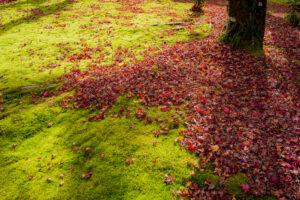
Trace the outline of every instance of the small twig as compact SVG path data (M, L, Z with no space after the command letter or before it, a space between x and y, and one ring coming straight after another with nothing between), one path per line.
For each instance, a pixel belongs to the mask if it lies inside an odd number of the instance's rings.
M56 198L58 196L58 192L59 186L57 186Z
M29 164L31 160L29 159L26 166L25 170L27 170Z
M170 25L168 26L177 25L190 24L190 22L173 22L175 23L171 23L159 24L161 23L157 24L149 25L150 26L157 26Z
M166 29L166 31L177 30L182 30L186 28L183 27L179 27L171 29Z
M156 46L162 53L163 51L157 44Z

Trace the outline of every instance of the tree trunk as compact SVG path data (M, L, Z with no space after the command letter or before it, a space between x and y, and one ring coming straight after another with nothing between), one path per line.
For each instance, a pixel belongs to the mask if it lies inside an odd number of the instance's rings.
M263 42L265 27L266 12L267 0L229 0L228 9L228 21L226 33L224 38L223 38L225 42L231 43L235 47L244 47L253 46L251 47L262 49L263 45Z

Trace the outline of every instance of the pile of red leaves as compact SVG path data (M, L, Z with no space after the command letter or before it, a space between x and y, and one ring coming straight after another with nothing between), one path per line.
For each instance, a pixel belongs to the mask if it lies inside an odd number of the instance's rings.
M299 49L300 45L300 25L297 26L299 27L293 27L288 23L287 23L285 19L279 16L268 14L267 17L267 22L266 22L268 25L266 29L265 40L264 44L265 43L266 45L270 45L276 48L282 49L282 51L283 55L289 58L292 58L300 60L300 53Z
M70 99L74 106L86 108L96 106L104 111L115 102L117 97L126 94L130 97L137 96L142 103L147 106L154 106L163 105L167 108L187 102L185 106L188 116L185 120L188 128L181 144L200 155L202 164L213 162L215 166L215 173L222 177L226 178L241 171L248 176L248 185L241 185L243 192L260 196L268 194L289 199L296 199L299 182L299 170L300 166L299 145L299 87L296 83L299 67L296 63L285 58L291 54L298 58L298 54L293 53L294 43L288 43L294 40L299 41L294 37L299 31L287 36L285 47L289 53L283 54L268 48L268 53L277 56L273 58L266 56L255 57L239 50L234 50L216 40L222 29L222 23L226 15L224 6L208 4L206 8L207 21L216 29L212 35L200 41L196 41L186 44L179 43L175 45L161 47L162 52L153 55L149 55L142 61L128 65L95 66L87 71L82 71L75 69L61 78L64 82L62 90L67 91L76 89L74 96L62 102L62 106L68 107ZM213 197L217 199L227 199L222 189L218 192L208 189L199 189L196 184L191 184L189 196L196 199L201 196ZM267 33L266 38L267 45L273 41ZM269 16L268 23L273 23ZM274 28L273 32L279 31Z
M0 0L0 5L2 5L10 3L14 1L17 1L15 0Z

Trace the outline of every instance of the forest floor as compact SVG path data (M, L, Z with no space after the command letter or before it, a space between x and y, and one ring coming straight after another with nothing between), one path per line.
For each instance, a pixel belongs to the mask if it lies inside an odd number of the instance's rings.
M285 196L285 192L295 196L299 176L293 172L299 170L299 152L296 152L292 137L297 138L297 100L299 96L297 81L300 57L299 46L299 27L291 28L283 18L287 12L286 5L269 4L264 52L254 56L240 50L234 50L218 42L226 17L226 8L223 1L208 1L203 16L194 16L189 10L193 4L168 0L153 1L131 0L20 0L0 5L0 191L2 199L176 199L192 197L225 195L221 198L274 199ZM261 177L269 177L256 184L257 174L253 174L250 159L261 159L255 155L251 158L245 157L248 145L265 141L261 136L241 141L244 149L236 152L220 144L223 138L217 132L215 138L203 138L211 141L210 146L201 146L196 131L203 132L195 122L206 121L200 117L207 115L218 115L220 121L231 128L226 131L234 132L237 125L242 133L251 131L245 127L259 124L256 120L266 118L264 113L273 103L277 106L270 121L284 124L274 125L276 129L285 129L287 141L279 145L286 151L284 167L290 169L281 176L259 171ZM243 155L246 165L238 160L229 160L234 166L225 163L223 168L219 165L219 156L226 157L219 149ZM237 110L243 110L242 102L247 108L252 118L245 120L248 124L235 124L229 119L240 115ZM262 167L274 168L270 173L284 172L277 165L283 165L281 160L277 160L273 166L268 160ZM254 99L246 100L244 95L233 93L230 89L238 87ZM266 184L270 177L280 178L280 184L270 185ZM227 63L238 68L238 72L233 72ZM255 72L254 77L237 78ZM266 93L271 95L262 102L261 97ZM254 133L267 128L257 126ZM281 186L286 181L295 186ZM177 26L162 25L180 22ZM202 98L195 99L200 90ZM268 153L261 147L262 156ZM206 155L207 147L213 153ZM202 110L205 103L210 109ZM215 105L219 105L220 110L216 111ZM257 188L262 188L261 192L256 192ZM211 125L208 129L216 131ZM252 69L252 65L261 67ZM236 95L244 96L240 100ZM232 166L232 172L226 168ZM205 189L200 192L198 186ZM261 66L268 66L266 71ZM248 88L250 82L254 87Z

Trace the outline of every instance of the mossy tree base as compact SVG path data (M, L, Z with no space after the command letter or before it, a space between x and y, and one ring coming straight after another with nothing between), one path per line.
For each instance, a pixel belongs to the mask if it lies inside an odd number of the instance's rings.
M257 48L262 49L263 45L264 32L265 28L266 10L267 0L229 0L228 9L228 21L226 31L222 39L223 41L232 45L237 48L248 46L252 46L253 48Z
M205 0L194 0L194 4L192 8L191 9L192 12L198 13L202 14L203 12L203 4L207 1Z

